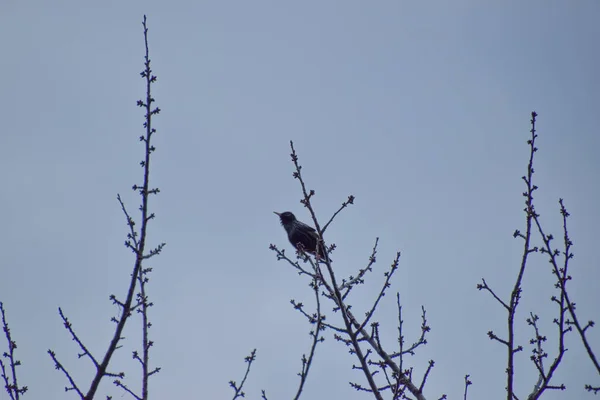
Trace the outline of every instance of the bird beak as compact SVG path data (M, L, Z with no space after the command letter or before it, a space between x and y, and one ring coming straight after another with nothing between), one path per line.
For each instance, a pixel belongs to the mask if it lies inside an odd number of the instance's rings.
M279 216L282 215L280 213L276 212L273 213Z

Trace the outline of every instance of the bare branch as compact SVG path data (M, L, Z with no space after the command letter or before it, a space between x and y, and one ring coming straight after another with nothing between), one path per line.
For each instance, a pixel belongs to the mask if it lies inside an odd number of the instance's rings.
M116 323L116 329L101 362L95 360L72 330L70 324L62 314L63 321L74 339L84 351L84 355L88 355L96 367L96 371L85 397L75 384L67 371L58 361L53 351L49 350L50 355L55 363L56 368L63 371L71 384L70 390L75 390L83 398L90 400L94 398L101 381L106 376L114 376L123 377L121 373L115 374L108 372L108 366L113 355L119 345L125 325L132 312L137 306L133 303L136 287L142 268L142 261L150 256L158 254L165 244L160 245L147 255L145 253L148 222L154 218L154 214L149 213L148 208L149 196L160 192L158 188L150 188L149 184L150 178L150 167L151 155L156 149L151 143L152 136L157 132L152 126L152 116L159 114L160 109L153 106L154 99L151 94L151 85L156 82L157 77L151 74L148 41L148 29L146 25L146 16L143 21L145 49L145 67L140 76L146 80L146 98L137 102L138 106L145 109L144 124L145 134L140 137L140 141L144 143L145 149L144 160L139 163L143 169L143 185L133 185L133 189L141 195L141 204L139 208L141 212L141 226L139 231L135 231L135 222L127 211L123 201L118 194L117 199L124 213L129 230L125 246L133 251L135 255L135 261L125 301L117 301L115 295L110 296L113 303L118 304L122 310L122 315L119 319L113 318ZM145 368L144 373L144 379L141 399L147 399L147 379L149 372ZM147 362L144 363L147 369Z
M508 338L505 340L500 338L492 331L488 331L488 337L505 345L507 349L507 383L506 387L507 395L507 400L511 400L515 397L514 390L514 379L515 369L514 354L522 350L522 346L515 346L515 317L521 296L522 290L521 286L529 255L538 249L531 247L532 222L536 214L533 203L533 192L538 189L532 182L534 171L533 165L534 155L537 150L535 146L535 141L537 137L535 125L537 113L532 111L531 118L531 137L527 142L530 150L527 168L527 174L522 177L527 189L522 194L525 199L525 206L524 210L526 217L526 224L525 235L518 230L516 230L513 236L524 240L520 266L517 275L511 294L509 303L504 301L488 286L486 281L482 278L482 284L477 285L478 290L487 290L508 312L507 318Z
M465 400L467 400L468 388L472 383L473 382L469 379L470 377L471 376L467 374L464 379L465 381L464 395L463 398Z
M489 287L486 281L482 277L482 284L478 284L477 287L478 290L486 290L504 307L507 311L511 311L508 305L501 299L497 296L495 292Z
M59 306L59 314L63 322L64 327L68 330L71 335L73 341L75 341L83 352L78 354L79 359L86 356L91 360L94 365L96 369L99 368L99 364L79 338L74 331L71 324L67 318L64 314L61 308Z
M87 399L86 398L82 391L79 388L74 381L74 380L68 372L58 360L55 353L51 350L48 350L48 353L54 362L56 369L62 371L65 375L69 382L71 386L65 387L65 391L75 391L79 396L83 400Z
M354 203L355 198L353 195L349 195L347 200L346 201L342 203L341 207L336 211L330 219L324 226L322 229L323 234L324 233L329 225L330 225L338 214L345 208L349 205Z
M319 285L323 287L322 295L326 298L331 300L335 303L334 311L340 311L343 324L340 334L334 332L334 338L350 347L350 352L358 358L359 365L352 368L362 370L368 384L368 388L364 388L358 384L351 383L352 387L372 393L376 399L382 399L381 390L393 390L396 399L405 388L419 400L425 399L421 391L411 380L411 374L405 374L398 366L384 349L380 341L376 322L371 324L372 331L371 335L366 331L366 327L390 283L391 277L397 268L399 255L398 254L391 270L385 274L386 278L382 289L375 300L374 304L366 315L365 320L359 322L350 310L351 306L345 303L345 299L351 288L358 283L362 283L363 277L375 261L376 245L373 252L366 269L360 271L357 278L352 277L348 280L343 280L341 286L337 281L330 259L327 254L324 260L317 257L315 263L309 258L304 260L310 262L314 272L310 272L303 269L298 273L316 277ZM314 224L322 248L326 248L323 238L323 231L320 226L311 202L312 197L316 194L313 190L307 190L295 150L292 142L290 142L292 161L295 167L294 178L300 181L303 197L300 202L308 209ZM385 377L387 384L381 387L377 385L374 378L379 369ZM270 247L278 253L278 259L286 258L273 245ZM369 358L375 354L380 357L381 361L373 361ZM361 342L371 347L365 351L361 346ZM373 371L369 369L369 365L377 366L378 370ZM302 309L302 303L293 303L297 308ZM391 370L391 375L386 371L387 367ZM300 269L294 263L290 262L295 268Z
M4 352L1 356L8 359L8 366L10 370L11 377L6 370L6 366L0 357L0 365L1 377L3 378L5 385L5 389L12 400L19 400L22 395L27 392L28 388L27 386L19 386L17 377L16 368L21 365L21 362L15 358L15 351L17 347L16 341L13 341L6 317L3 303L0 301L0 312L2 319L2 328L8 344L8 352Z
M300 376L300 383L296 394L293 400L298 400L300 397L308 376L312 362L314 358L316 348L318 343L323 341L324 337L319 337L320 332L324 329L323 322L325 318L321 313L321 306L319 292L319 282L316 277L311 284L314 291L316 302L316 312L312 319L311 323L316 325L312 332L311 330L312 342L308 359L304 354L302 357L302 367L301 371L298 375Z
M422 392L426 382L427 378L428 377L431 370L434 366L434 364L435 364L433 360L430 360L428 366L428 367L424 375L420 386L419 387L419 391Z
M591 361L600 376L600 365L586 335L587 328L594 326L594 322L590 321L584 327L580 322L575 309L575 304L570 298L567 288L567 283L572 277L568 274L569 262L574 256L571 250L573 243L569 236L567 223L567 219L570 215L565 207L563 199L559 199L560 210L563 220L563 237L564 251L562 252L564 261L562 267L559 267L559 262L558 257L560 252L552 247L553 236L545 234L538 214L534 216L535 223L544 245L541 251L547 255L552 268L552 272L557 277L557 282L555 286L559 291L559 298L554 297L551 299L559 305L559 318L554 321L558 326L559 334L559 355L555 361L557 365L552 371L553 373L560 361L564 352L564 334L574 326L579 335L582 342ZM565 314L568 311L571 320L565 320ZM586 390L593 391L588 389L591 385L586 385ZM561 385L556 389L562 389ZM564 327L568 324L568 328Z
M386 278L384 283L373 305L370 310L366 313L366 317L365 319L358 329L359 331L363 329L368 324L374 313L381 299L385 294L386 289L387 289L391 286L390 281L394 273L398 268L399 259L401 254L400 252L397 252L396 256L390 267L390 271L385 273Z
M371 254L369 258L367 266L359 271L356 277L350 276L348 280L343 279L340 287L340 291L345 290L342 297L344 301L354 286L364 283L364 277L366 273L372 271L372 267L376 261L377 245L378 247L379 238L376 238Z
M256 349L253 349L249 356L245 357L244 361L247 363L246 371L242 380L239 386L233 380L229 382L230 387L234 390L234 395L232 399L233 400L240 398L245 397L245 393L242 390L245 383L250 372L252 364L256 359ZM265 393L263 390L263 399L266 399Z

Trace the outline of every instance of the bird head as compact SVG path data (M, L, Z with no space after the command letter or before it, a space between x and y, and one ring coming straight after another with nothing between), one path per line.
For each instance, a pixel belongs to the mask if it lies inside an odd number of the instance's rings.
M288 211L282 213L274 212L274 213L280 217L281 224L284 226L288 226L293 224L296 220L296 218L293 213L292 213Z

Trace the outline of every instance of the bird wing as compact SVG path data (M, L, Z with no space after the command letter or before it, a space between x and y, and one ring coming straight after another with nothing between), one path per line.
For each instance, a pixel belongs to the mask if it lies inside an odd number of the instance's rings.
M298 221L296 223L301 227L312 233L316 234L316 229L302 222Z
M297 221L298 224L300 228L300 230L302 230L312 238L315 242L315 246L318 241L319 237L319 236L316 230L312 227L299 221Z

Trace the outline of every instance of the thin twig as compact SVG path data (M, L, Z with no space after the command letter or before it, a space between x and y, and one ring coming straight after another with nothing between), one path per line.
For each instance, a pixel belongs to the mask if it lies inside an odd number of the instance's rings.
M353 195L349 195L347 200L346 201L342 203L341 207L336 211L330 219L324 226L322 229L323 234L324 233L329 225L330 225L338 214L345 208L349 205L354 203L355 198Z
M477 287L478 290L485 290L489 292L507 311L511 311L508 305L501 299L496 294L489 286L486 281L482 277L482 284L478 284Z
M563 218L564 261L562 267L559 267L558 256L560 254L558 250L553 250L551 243L553 239L553 235L546 235L541 223L539 215L534 216L534 220L544 244L541 252L547 254L551 265L553 274L557 277L557 282L555 286L559 289L560 299L554 297L551 299L559 305L559 318L554 322L558 325L559 335L559 354L552 366L557 365L549 371L549 376L556 369L564 351L564 336L574 326L580 337L590 360L600 376L600 365L588 340L586 334L586 330L595 324L592 320L583 328L575 311L575 304L571 300L566 286L571 277L568 273L569 262L573 257L573 253L571 252L572 242L569 237L567 223L567 219L570 215L564 205L563 199L559 199L560 211ZM569 313L571 320L565 320L565 312ZM556 387L548 387L553 388L563 389L563 385ZM589 389L590 385L586 385L586 390L593 391ZM568 324L568 328L564 327Z
M62 320L63 320L63 324L68 331L71 335L72 339L77 343L83 352L84 353L77 354L79 358L86 356L91 360L95 367L96 368L100 367L97 361L88 350L73 330L72 325L68 319L64 314L62 308L59 307L59 314Z
M76 384L74 380L69 373L57 359L55 354L52 350L48 350L48 353L54 362L56 369L62 371L65 375L71 386L69 387L65 387L65 391L75 391L79 395L80 399L85 400L86 397Z
M245 393L242 390L245 383L250 372L252 364L256 359L256 349L253 349L249 356L245 357L244 361L248 364L247 365L246 370L243 379L238 387L235 381L230 381L229 384L234 390L234 395L232 400L236 400L238 398L245 397ZM263 399L267 399L266 398L264 390L263 391Z
M463 399L466 400L467 400L468 388L472 383L473 382L469 379L470 377L471 376L467 374L464 378L465 382L464 393Z
M321 342L325 339L319 337L320 332L323 330L323 321L324 317L321 313L321 306L319 292L319 282L316 277L311 284L316 298L316 312L312 323L317 324L311 333L312 339L311 347L308 359L303 354L302 361L302 368L299 374L300 378L300 382L294 400L298 400L300 397L305 384L307 380L308 374L314 358L316 348L319 342Z
M19 387L16 370L17 367L21 365L21 362L15 358L15 350L17 347L16 341L13 341L6 317L3 303L0 301L0 311L2 319L2 328L8 344L8 352L4 352L2 356L8 359L8 366L10 369L11 376L9 377L4 363L0 357L0 365L1 375L5 383L5 388L11 399L12 400L19 400L21 396L28 390L27 386Z
M342 297L344 301L349 294L353 287L354 287L358 284L364 284L364 277L366 273L372 271L372 267L376 261L376 257L379 238L377 237L370 256L368 262L367 266L363 269L359 270L359 272L356 277L350 276L348 280L343 280L339 290L345 290Z
M521 284L529 256L532 251L530 246L531 236L532 219L536 214L533 203L533 192L538 189L532 182L534 171L533 165L534 155L537 150L535 146L535 140L537 137L535 126L537 113L532 112L531 125L531 138L527 142L530 148L529 162L527 168L527 175L522 178L526 185L526 192L522 193L526 199L525 203L526 225L521 263L517 277L511 295L508 310L508 316L507 320L508 324L507 357L507 400L512 400L514 393L514 359L515 349L514 342L515 338L514 325L514 321L522 290Z
M399 260L401 253L398 251L394 260L391 265L390 271L385 273L385 280L383 285L371 308L367 313L365 319L358 329L358 330L362 330L369 322L373 315L380 301L385 294L385 291L391 286L390 281L398 267Z

